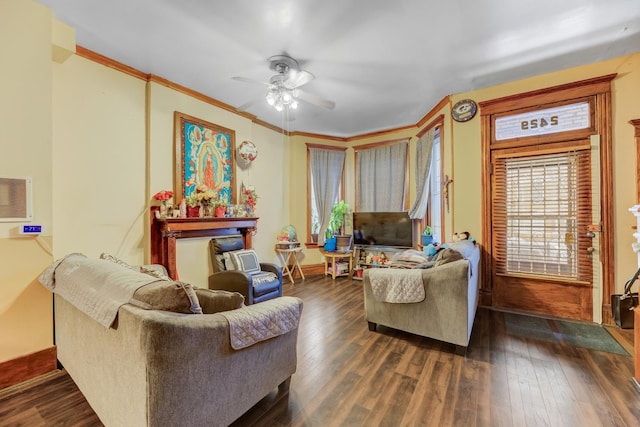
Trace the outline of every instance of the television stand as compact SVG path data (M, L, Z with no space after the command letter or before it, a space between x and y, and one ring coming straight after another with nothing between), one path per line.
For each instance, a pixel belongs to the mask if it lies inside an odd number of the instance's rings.
M353 270L352 279L357 280L362 280L362 271L370 268L389 268L391 267L387 264L395 254L413 248L390 246L366 245L356 245L354 249L354 263L355 267ZM382 261L386 259L386 263Z

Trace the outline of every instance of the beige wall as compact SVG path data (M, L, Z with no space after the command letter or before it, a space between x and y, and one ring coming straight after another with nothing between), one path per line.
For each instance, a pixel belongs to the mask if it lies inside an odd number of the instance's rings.
M52 345L51 294L35 281L38 275L52 260L48 250L51 243L52 223L51 106L51 78L52 18L49 9L30 0L3 0L0 4L0 143L2 148L0 158L0 175L6 177L32 177L34 221L46 227L42 240L17 237L17 228L20 223L0 223L0 362L41 350Z

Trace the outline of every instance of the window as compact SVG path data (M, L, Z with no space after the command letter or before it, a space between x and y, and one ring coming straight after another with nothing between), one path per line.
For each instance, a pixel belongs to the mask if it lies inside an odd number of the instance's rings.
M344 177L344 161L346 148L311 144L307 144L308 196L307 201L307 243L323 243L323 239L320 235L326 227L322 227L322 219L321 210L318 206L318 200L325 203L325 212L330 210L336 202L343 199ZM318 190L325 195L326 201L321 197L317 197ZM317 164L314 172L314 159Z
M427 207L427 214L425 220L426 224L431 227L434 241L441 243L443 242L442 209L442 155L440 139L440 132L438 131L435 136L432 148L430 172L429 185L429 199Z

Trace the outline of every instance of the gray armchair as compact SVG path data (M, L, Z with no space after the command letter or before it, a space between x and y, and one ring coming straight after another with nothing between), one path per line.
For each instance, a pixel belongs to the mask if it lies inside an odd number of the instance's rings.
M210 252L213 264L213 273L209 278L208 289L214 289L240 292L245 298L245 304L250 305L282 296L282 272L280 267L272 263L259 263L254 251L245 251L242 236L213 237L209 243Z

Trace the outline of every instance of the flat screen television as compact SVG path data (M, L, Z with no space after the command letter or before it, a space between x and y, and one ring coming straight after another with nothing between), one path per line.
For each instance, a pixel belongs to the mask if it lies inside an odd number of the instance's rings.
M413 246L413 223L407 212L353 212L353 236L355 245L380 246L404 247L409 248Z

